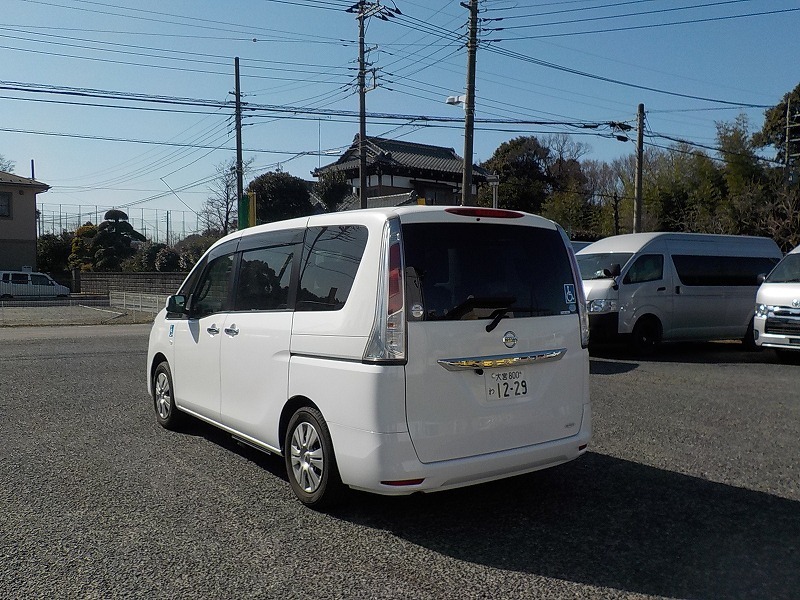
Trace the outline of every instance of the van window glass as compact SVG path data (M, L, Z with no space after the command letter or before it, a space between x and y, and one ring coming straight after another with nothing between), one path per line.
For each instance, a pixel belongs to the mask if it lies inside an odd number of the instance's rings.
M250 250L242 253L236 287L235 303L234 310L241 311L266 310L283 309L287 307L291 268L296 246L290 245L286 245Z
M720 256L672 255L672 259L678 276L682 284L688 286L758 286L757 278L759 274L768 272L776 265L777 259L760 257Z
M509 318L569 314L577 311L575 285L567 249L559 231L526 226L472 223L415 223L403 225L402 230L406 267L405 272L410 276L406 287L409 307L421 301L425 320L493 319L502 311Z
M39 274L31 274L31 281L33 285L46 286L52 286L53 284L47 276Z
M307 230L303 247L296 310L301 311L336 310L343 308L351 289L367 242L367 229L363 226L347 225L349 226L312 227Z
M3 273L2 277L2 281L5 283L8 283L10 279L10 274L8 273Z
M641 255L633 263L623 279L623 284L630 284L641 283L660 280L663 278L663 269L664 259L663 255L657 254Z
M586 254L576 255L582 279L586 280L601 279L611 277L603 272L607 270L610 271L613 264L619 264L622 268L628 261L632 257L632 253L601 253L597 254Z
M28 273L11 273L11 284L19 284L28 285Z
M217 258L210 262L208 267L201 277L193 295L191 305L192 317L198 318L226 310L228 301L233 260L234 254L229 254Z
M204 256L195 266L182 284L176 294L188 296L195 287L200 276L204 271L207 260Z
M766 281L772 283L800 283L800 253L786 255L782 260L769 275Z

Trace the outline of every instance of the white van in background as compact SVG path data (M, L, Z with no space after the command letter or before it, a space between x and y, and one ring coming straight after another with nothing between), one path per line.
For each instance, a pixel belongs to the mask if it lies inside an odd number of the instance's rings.
M760 346L774 348L780 358L790 361L800 360L800 245L784 257L766 277L757 292L754 323L755 343Z
M690 340L739 339L752 344L753 304L758 286L757 275L769 272L783 255L772 239L755 237L683 233L663 233L655 232L613 236L598 241L578 252L577 256L589 309L591 338L593 342L611 341L625 335L639 353L649 352L662 340Z
M56 282L47 274L23 271L0 271L0 298L25 297L65 297L70 295L70 289Z
M228 432L242 442L284 457L290 485L302 503L316 508L327 504L343 486L391 495L444 490L529 472L573 460L585 452L592 432L589 393L588 321L577 268L564 231L551 221L521 212L471 207L416 206L336 212L258 226L228 235L209 249L153 323L147 361L147 382L159 424L172 429L187 412Z

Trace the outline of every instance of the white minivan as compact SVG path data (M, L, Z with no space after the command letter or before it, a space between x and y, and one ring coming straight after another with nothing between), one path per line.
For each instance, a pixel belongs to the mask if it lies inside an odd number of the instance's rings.
M800 245L784 257L766 277L757 292L754 325L756 345L774 348L780 358L790 360L800 360Z
M0 271L0 298L29 297L67 297L70 293L70 289L54 281L48 274L24 271Z
M577 255L588 305L592 342L628 339L638 353L648 353L662 340L693 340L740 339L751 345L753 338L753 309L759 275L770 271L783 255L774 240L760 237L683 233L652 232L620 235L602 239L579 251Z
M334 500L343 486L391 495L449 489L534 471L575 459L586 451L591 433L588 369L588 320L576 264L565 233L553 222L521 212L473 207L414 206L329 213L258 226L228 235L209 249L153 323L147 361L147 381L159 424L173 429L187 413L230 432L238 441L284 457L291 487L302 503L318 508Z

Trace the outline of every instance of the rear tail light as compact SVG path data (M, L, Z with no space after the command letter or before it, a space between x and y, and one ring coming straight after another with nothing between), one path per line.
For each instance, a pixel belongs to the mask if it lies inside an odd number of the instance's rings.
M378 298L374 323L364 355L363 360L368 362L396 364L406 362L406 325L404 301L405 297L403 270L403 252L400 231L400 223L398 219L389 219L384 228L381 255L381 262L378 280Z
M581 342L582 348L587 348L589 344L589 320L588 309L579 268L575 254L566 235L562 229L562 236L565 240L573 272L573 277L576 282L576 292L577 306L580 324Z

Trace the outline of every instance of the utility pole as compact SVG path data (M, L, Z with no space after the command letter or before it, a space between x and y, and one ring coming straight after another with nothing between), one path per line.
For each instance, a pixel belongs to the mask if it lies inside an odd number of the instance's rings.
M643 166L643 136L645 111L643 102L638 105L637 124L637 143L636 162L635 185L633 233L641 232L642 208L642 188Z
M464 146L464 161L462 183L462 205L474 205L475 201L472 195L472 171L475 101L476 56L477 51L478 1L479 0L470 0L469 5L462 3L460 4L470 11L468 47L468 59L466 85Z
M367 208L367 168L366 145L366 102L365 65L365 3L359 3L359 10L357 18L359 25L359 69L358 73L359 105L360 116L359 123L359 190L360 206L362 209Z
M361 0L346 10L346 12L355 13L359 26L359 33L358 82L360 115L359 124L359 195L361 208L367 208L367 167L366 144L366 70L367 64L365 58L365 21L367 17L375 16L384 21L388 21L392 17L403 14L396 6L392 9L384 6L377 2L369 2L365 0Z
M235 57L235 118L236 140L236 173L237 195L237 205L242 202L243 194L243 175L242 152L242 125L241 102L240 77L239 66L239 57Z

